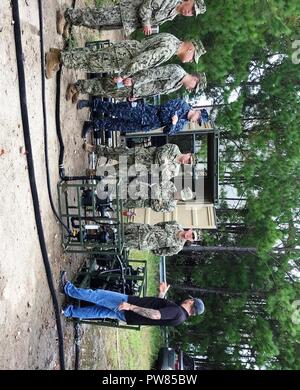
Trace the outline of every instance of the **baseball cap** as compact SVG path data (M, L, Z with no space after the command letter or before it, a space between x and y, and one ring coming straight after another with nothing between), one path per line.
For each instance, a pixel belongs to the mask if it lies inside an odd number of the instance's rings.
M205 311L205 307L203 301L201 299L197 298L193 298L194 303L193 307L195 316L196 315L200 315Z
M193 296L189 295L189 298L193 300L194 302L193 308L194 310L194 315L198 315L202 314L205 310L205 307L203 301L199 298L194 298Z

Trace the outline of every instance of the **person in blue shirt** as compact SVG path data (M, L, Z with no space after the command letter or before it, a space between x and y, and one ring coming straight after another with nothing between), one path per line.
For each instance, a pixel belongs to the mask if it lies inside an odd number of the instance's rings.
M100 130L128 132L147 132L159 128L164 127L164 133L172 135L182 131L186 123L191 122L201 124L207 122L207 118L204 114L204 110L194 110L190 104L181 99L173 99L162 105L155 105L132 102L126 102L114 103L95 98L92 103L86 100L80 100L78 104L78 108L91 107L94 117L102 113L106 115L103 118L85 123L82 135L84 139L90 130Z

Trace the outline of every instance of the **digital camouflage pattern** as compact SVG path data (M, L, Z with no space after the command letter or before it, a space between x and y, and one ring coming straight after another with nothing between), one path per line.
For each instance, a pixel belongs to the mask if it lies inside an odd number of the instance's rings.
M136 40L126 40L114 43L107 47L98 49L92 47L78 48L62 51L61 56L63 65L69 68L78 69L92 73L102 72L115 73L128 77L142 70L159 66L166 62L171 58L176 55L178 49L182 42L172 34L164 33L157 34L145 39L140 42Z
M135 172L132 171L132 176L136 171L147 170L147 172L158 176L159 174L167 181L179 174L181 164L177 162L177 157L181 155L179 147L174 144L166 144L159 147L153 147L145 148L137 145L135 148L129 148L125 146L114 148L103 145L97 145L95 152L98 158L105 158L103 165L110 165L109 160L114 161L119 161L120 157L122 156L127 158L127 167L135 166ZM153 168L154 163L157 167L157 170ZM114 168L119 169L117 164Z
M114 103L97 98L96 97L93 101L92 111L93 109L93 117L96 118L102 114L106 114L99 119L94 119L95 128L99 130L104 129L110 131L121 131L122 133L131 132L145 132L159 128L163 125L158 114L159 106L147 104L135 104L133 107L131 102L124 102Z
M124 30L127 36L129 35L134 31L141 26L158 26L166 22L174 19L178 14L176 7L184 1L182 0L123 0L119 1ZM195 9L197 15L206 11L206 6L203 0L195 0ZM138 9L138 13L134 10Z
M63 65L68 68L81 70L92 73L99 73L103 72L114 73L118 73L125 65L130 63L140 50L141 46L140 42L133 40L126 40L117 42L107 47L100 48L98 49L92 46L88 47L70 49L61 51L61 60Z
M170 134L174 134L182 131L187 122L189 122L187 117L189 112L192 108L191 104L188 103L182 99L172 99L166 103L159 106L159 116L164 127L164 132ZM178 118L178 122L174 125L172 123L172 119L175 114Z
M94 29L108 29L122 27L122 21L120 8L119 4L114 6L108 6L96 8L89 7L83 8L69 8L65 11L64 15L67 22L73 25L78 26L83 26Z
M187 117L188 113L192 108L190 104L181 99L173 99L161 105L141 104L137 104L133 106L131 102L124 102L114 103L97 98L93 100L92 108L94 117L99 114L106 114L100 119L94 119L95 127L99 130L116 131L120 131L123 133L146 132L163 127L165 127L164 132L170 134L174 134L180 132L188 121ZM172 119L174 115L178 115L178 121L174 126L172 123Z
M143 27L148 25L151 26L160 25L167 21L173 20L178 14L176 6L182 3L182 0L120 0L120 7L124 30L126 35L129 35L138 28Z
M196 0L194 1L195 5L195 10L196 16L200 14L202 14L206 12L206 5L204 0Z
M78 8L74 9L70 8L66 10L65 15L66 20L76 26L84 26L95 29L119 28L123 27L126 35L128 36L137 29L147 25L155 26L174 19L177 15L176 6L182 2L182 0L120 0L118 4L114 6L106 6L95 8Z
M78 80L75 85L79 93L95 95L96 96L118 98L122 99L130 97L139 98L147 97L172 93L182 87L182 79L187 74L182 67L178 65L171 64L169 65L162 66L137 72L133 77L133 86L120 88L118 89L112 77L105 77L86 80Z
M174 197L177 190L173 182L169 181L165 181L160 184L154 183L151 187L148 183L142 182L138 182L136 179L136 183L132 183L139 189L139 195L140 195L138 199L133 199L129 198L123 201L123 206L128 209L135 208L150 208L157 212L172 212L176 207L177 201Z
M178 233L184 229L175 221L170 222L161 222L155 225L131 223L127 224L124 224L124 236L125 246L129 248L141 250L151 250L156 255L161 255L170 256L176 254L181 251L186 241L186 240L178 237Z

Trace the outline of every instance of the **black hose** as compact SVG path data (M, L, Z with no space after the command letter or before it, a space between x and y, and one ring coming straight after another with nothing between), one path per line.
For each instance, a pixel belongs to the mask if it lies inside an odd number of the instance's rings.
M101 176L64 176L64 168L62 168L61 177L62 180L64 181L68 181L85 180L94 180L99 181L103 179L103 177Z
M59 168L59 174L60 178L64 181L82 180L97 179L102 179L98 177L97 178L88 176L65 176L64 159L64 145L61 128L60 121L60 104L61 92L60 88L61 84L61 78L62 68L60 68L56 75L56 105L55 109L56 131L59 144L59 162L58 160ZM76 8L75 7L76 0L73 0L72 4L72 8Z
M56 107L55 111L56 129L57 136L59 144L59 159L58 163L59 165L59 175L62 180L65 180L64 159L64 146L61 129L60 122L60 94L61 76L61 72L62 72L61 68L60 68L56 76Z
M26 90L25 75L23 60L23 55L21 33L19 10L18 0L16 0L11 2L12 10L12 14L14 22L14 28L15 42L18 76L20 103L25 147L27 152L26 156L27 160L29 180L31 189L35 218L39 241L46 273L47 280L49 287L53 304L56 319L59 344L59 352L60 368L65 370L63 339L63 335L60 316L60 310L55 291L45 240L39 205L39 200L35 176L34 166L31 142L28 115Z
M81 325L79 321L74 321L74 332L75 350L75 359L74 368L75 370L79 370L80 368L80 352L81 334Z
M64 228L65 228L69 235L71 235L71 232L66 224L62 220L59 216L55 208L52 196L50 174L49 166L48 147L48 139L47 132L48 134L47 123L46 100L44 71L45 67L45 57L43 33L44 29L43 22L43 14L42 1L38 0L39 15L40 31L40 43L41 65L41 72L42 94L43 121L44 131L44 147L46 170L46 174L48 194L51 207L54 214L56 218Z
M59 144L59 162L58 160L59 168L59 174L60 178L64 181L87 180L96 180L100 181L104 178L100 176L66 176L64 166L64 145L61 128L60 121L60 107L61 87L60 89L61 83L61 67L57 73L56 80L57 85L56 86L56 107L55 111L56 129L57 136Z
M75 320L74 325L74 329L75 351L75 364L74 369L79 371L80 367L80 356L81 328L81 324ZM63 163L63 159L64 147L62 138L60 132L60 136L57 131L58 138L59 136L61 140L60 146L61 144L62 148L62 157L60 160L62 165L59 165L60 173L60 177L64 179L66 181L76 180L79 178L75 176L73 178L69 176L65 176L65 173ZM57 75L57 84L60 88L61 74L61 70L58 71L59 75ZM76 2L76 0L72 0L72 8L75 8ZM97 177L93 178L97 180L99 179L100 180L101 179ZM60 120L59 123L59 127L56 129L60 128ZM88 180L88 178L85 179ZM59 109L59 104L58 107Z
M57 73L56 80L56 100L55 111L56 131L59 144L59 159L58 163L59 167L59 174L60 178L64 181L83 180L88 180L92 177L84 176L66 176L64 166L64 144L62 136L61 128L60 123L60 93L61 79L61 75L62 69L61 71L61 67ZM78 321L74 321L74 331L75 353L75 364L74 369L79 371L80 365L80 343L81 339L80 332L81 326ZM72 8L75 8L76 0L72 0ZM92 179L100 180L103 178L98 177L93 177Z

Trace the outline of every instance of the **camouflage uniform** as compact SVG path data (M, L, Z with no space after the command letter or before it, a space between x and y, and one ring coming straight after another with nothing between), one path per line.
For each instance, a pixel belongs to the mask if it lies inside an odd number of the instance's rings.
M107 77L84 80L80 80L75 83L76 89L81 93L87 93L93 95L105 97L120 98L124 99L129 97L140 98L172 93L182 87L182 78L187 74L181 66L177 65L171 64L169 65L162 66L155 68L149 69L138 72L134 75L133 80L134 85L130 87L117 88L116 84L111 77Z
M107 6L95 8L72 9L72 8L67 9L65 13L65 17L68 22L78 26L84 26L96 29L119 28L123 27L126 35L128 36L137 29L147 25L159 25L167 21L174 19L177 15L176 6L182 3L183 0L120 0L118 4L114 6Z
M156 255L161 255L170 256L176 254L181 251L186 241L185 239L182 239L177 236L178 231L179 232L184 230L175 220L170 222L161 222L155 225L131 223L124 225L124 236L125 246L129 248L141 250L151 250Z
M140 186L139 191L141 195L138 199L133 199L129 198L123 202L123 206L128 209L133 208L150 208L157 212L172 212L176 207L177 201L174 197L174 195L177 190L173 182L169 181L165 181L161 184L155 183L150 188L149 184L142 182L136 182L137 186Z
M173 134L180 132L188 121L187 117L189 111L193 108L190 104L181 99L174 99L170 100L166 103L160 105L142 104L138 104L133 107L131 102L124 102L114 103L97 98L93 100L92 108L93 110L93 117L95 122L95 126L98 130L119 131L123 133L132 132L145 132L160 128L165 126L164 133ZM172 123L172 119L174 115L178 115L178 121L174 126ZM97 119L97 114L105 114L105 118Z
M150 37L145 39L140 42L135 40L128 40L117 42L106 48L96 49L92 47L80 48L62 51L61 56L63 65L69 68L79 69L88 72L95 73L99 72L118 73L123 77L132 75L142 70L159 66L170 59L171 57L175 56L182 42L172 34L162 33Z
M109 159L119 161L119 157L122 156L127 157L127 167L135 166L137 171L141 165L150 173L160 172L154 169L151 165L155 164L160 168L162 177L167 181L179 174L181 164L176 161L176 158L182 154L178 146L174 144L166 144L160 147L154 147L146 148L138 146L134 148L122 147L113 148L102 145L97 145L95 153L100 157L104 157L108 162L106 161L106 166L110 166ZM118 165L116 167L118 170Z
M94 29L102 28L103 29L117 28L122 27L122 20L120 8L120 5L113 6L108 6L97 8L85 7L87 8L69 8L66 10L64 15L67 22L73 25L78 26L83 26Z

